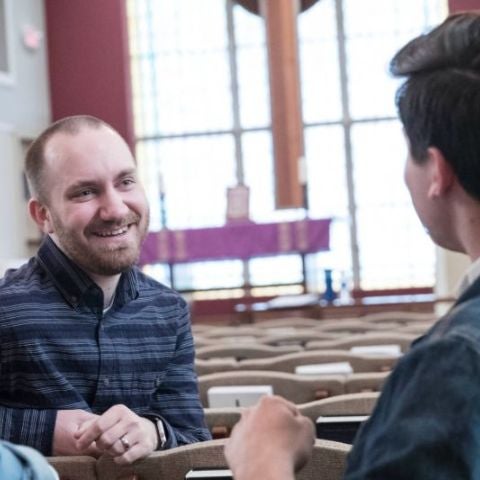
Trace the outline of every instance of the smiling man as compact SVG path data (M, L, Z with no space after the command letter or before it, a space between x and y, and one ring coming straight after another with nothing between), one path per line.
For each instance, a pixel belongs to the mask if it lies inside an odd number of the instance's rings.
M135 161L125 141L106 123L91 116L74 116L55 122L35 140L27 153L25 168L32 195L29 204L29 212L46 236L36 256L18 270L10 271L0 282L0 339L1 345L0 392L0 438L31 446L48 455L99 455L106 452L122 465L144 457L156 450L211 438L204 424L193 365L194 353L187 306L178 294L141 273L135 266L148 226L149 209L144 191L138 180Z

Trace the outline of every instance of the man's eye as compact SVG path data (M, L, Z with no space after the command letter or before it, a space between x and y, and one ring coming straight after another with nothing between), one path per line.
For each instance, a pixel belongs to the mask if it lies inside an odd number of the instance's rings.
M86 189L79 191L74 194L74 197L79 198L85 198L90 196L93 194L93 190L89 189Z

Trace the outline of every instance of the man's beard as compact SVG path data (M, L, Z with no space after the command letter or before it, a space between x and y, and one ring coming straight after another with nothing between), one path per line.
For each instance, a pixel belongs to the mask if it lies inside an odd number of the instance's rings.
M117 275L131 268L138 260L142 243L148 231L148 211L143 217L131 211L122 221L105 222L97 220L93 221L85 230L86 237L81 237L64 226L57 216L52 213L54 228L60 244L59 246L71 260L88 273L105 276ZM129 241L127 245L123 245L115 248L99 248L88 244L88 240L95 231L108 231L132 224L129 228L136 228L134 241Z

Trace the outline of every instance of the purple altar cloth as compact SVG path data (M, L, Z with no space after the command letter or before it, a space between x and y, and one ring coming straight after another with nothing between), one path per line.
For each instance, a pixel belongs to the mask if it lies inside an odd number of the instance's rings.
M259 256L289 253L312 253L329 249L329 241L330 219L304 220L292 222L261 224L249 223L229 224L222 227L180 230L165 230L149 233L144 243L139 261L141 265L152 263L176 263L206 260L235 259L248 259L252 257Z

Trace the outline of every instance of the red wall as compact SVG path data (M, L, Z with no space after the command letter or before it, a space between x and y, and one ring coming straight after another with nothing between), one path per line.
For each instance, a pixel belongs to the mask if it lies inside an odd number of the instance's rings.
M480 9L480 0L449 0L449 8L450 12L453 12L467 10Z
M125 0L81 0L71 1L45 0L52 115L54 120L70 115L79 114L91 114L109 122L133 147L134 141L130 76L129 71L126 14Z

